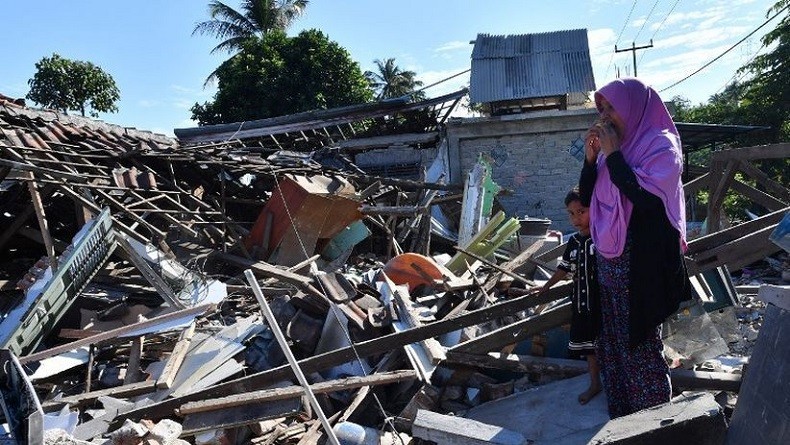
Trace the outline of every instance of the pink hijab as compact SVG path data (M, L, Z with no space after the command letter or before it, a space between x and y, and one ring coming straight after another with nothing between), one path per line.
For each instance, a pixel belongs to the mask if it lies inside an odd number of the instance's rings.
M641 187L661 199L670 223L680 232L680 245L685 253L687 247L686 238L685 203L681 177L683 162L679 134L665 106L656 91L635 78L621 78L608 83L595 93L597 103L601 96L609 102L625 123L625 132L620 148L628 165L632 168ZM590 216L591 235L599 253L607 258L614 258L621 255L625 246L627 227L634 206L612 182L603 154L599 154L597 162L597 177L591 201Z

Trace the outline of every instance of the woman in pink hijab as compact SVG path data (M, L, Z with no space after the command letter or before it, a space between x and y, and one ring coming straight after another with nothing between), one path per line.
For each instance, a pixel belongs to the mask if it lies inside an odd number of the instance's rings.
M579 184L582 197L590 206L590 228L597 255L602 317L602 327L597 344L597 353L612 419L669 401L671 396L669 370L662 353L661 323L678 308L680 301L692 298L683 256L686 246L685 205L681 176L683 166L679 134L666 108L655 90L634 78L622 78L608 83L594 94L600 117L586 135L586 157Z

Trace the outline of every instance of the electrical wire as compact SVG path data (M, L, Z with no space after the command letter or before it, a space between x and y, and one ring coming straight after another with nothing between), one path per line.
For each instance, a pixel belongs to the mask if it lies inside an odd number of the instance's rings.
M639 30L633 40L637 41L639 37L645 26L648 22L660 0L656 0L648 14Z
M669 86L658 91L662 92L670 89L676 86L700 72L715 62L735 48L762 28L779 15L790 7L790 4L789 4L780 10L747 35L719 55L702 66L690 74Z
M733 76L713 94L717 94L723 91L726 87L734 82L740 81L744 77L746 76L747 72L745 71L739 74L737 69ZM759 54L766 46L764 43L750 58L744 65L745 66L750 64Z
M635 8L636 4L638 0L634 0L631 8L626 18L622 28L615 43L615 49L619 42L631 16ZM604 76L604 78L608 78L608 73L611 67L615 53L616 52L612 52L612 54Z
M661 29L678 4L681 0L676 0L665 17L656 29L650 39L652 41ZM643 52L639 59L638 64L641 65L642 60L646 54L647 53Z

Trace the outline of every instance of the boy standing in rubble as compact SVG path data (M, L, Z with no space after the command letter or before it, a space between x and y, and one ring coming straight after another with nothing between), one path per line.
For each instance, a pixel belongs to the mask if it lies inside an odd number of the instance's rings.
M572 355L586 357L591 380L590 387L578 396L579 404L585 404L601 391L600 368L595 354L596 340L600 326L600 305L597 281L595 251L590 232L590 224L589 209L582 201L578 188L574 188L566 196L564 200L571 224L578 230L569 239L557 270L538 292L543 293L571 273L573 274L573 287L572 300L573 312L570 331L569 349Z

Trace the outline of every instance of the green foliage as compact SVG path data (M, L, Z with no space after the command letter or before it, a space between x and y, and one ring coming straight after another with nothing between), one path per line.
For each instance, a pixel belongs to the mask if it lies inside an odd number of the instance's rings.
M285 31L296 19L302 15L309 2L308 0L243 0L238 11L218 0L210 0L209 5L210 20L196 24L192 34L210 34L222 41L210 53L224 51L234 54L241 50L248 39L262 38L267 34L274 31ZM205 85L216 80L219 67L206 78Z
M367 71L364 74L373 89L377 95L377 100L381 100L397 98L410 95L412 101L417 101L425 99L425 93L421 91L414 93L417 88L423 85L422 81L416 80L416 73L413 71L405 71L396 65L394 58L389 58L383 61L377 59L373 62L377 65L377 72Z
M353 61L346 50L317 30L307 30L294 37L287 37L283 31L272 31L263 36L249 39L242 43L239 52L221 65L216 71L218 81L218 90L212 102L192 106L192 117L202 125L252 120L284 115L315 109L330 108L371 101L372 93L357 63Z
M790 53L790 0L779 0L768 10L766 18L778 14L782 17L777 26L763 37L762 44L771 50L754 58L750 63L740 68L739 73L743 75L751 74L744 81L731 83L721 93L711 96L707 103L693 106L683 97L674 97L675 121L717 124L751 125L771 127L768 131L751 132L737 138L729 145L739 147L786 142L790 139ZM771 178L781 184L790 184L790 158L761 160L752 162ZM754 211L756 207L738 194L729 190L723 205L727 214L736 219L747 209ZM710 156L710 148L690 153L690 163L707 167ZM698 199L706 199L704 192Z
M282 31L286 30L295 19L302 15L309 2L308 0L242 0L239 11L218 0L211 0L209 4L209 10L210 20L198 23L193 30L193 34L207 34L212 35L222 40L210 53L220 51L235 52L240 51L245 40L255 37L263 37L266 33L277 30Z
M28 81L31 91L25 96L42 106L66 112L70 110L80 111L81 115L86 116L86 109L91 117L98 117L98 112L118 112L116 104L120 98L120 94L113 78L99 67L89 62L66 59L54 53L51 57L45 57L35 64L36 72L33 78Z

